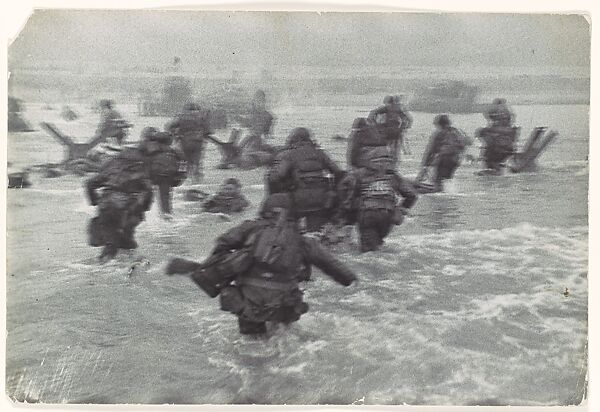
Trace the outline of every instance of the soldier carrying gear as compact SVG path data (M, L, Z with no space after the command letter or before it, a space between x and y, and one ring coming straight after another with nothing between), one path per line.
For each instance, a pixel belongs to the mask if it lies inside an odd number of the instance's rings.
M407 209L412 207L417 199L417 194L411 184L405 180L393 170L393 157L387 147L378 147L371 150L367 167L354 170L343 179L338 187L340 202L340 219L346 220L347 224L357 223L360 240L360 251L364 252L376 250L383 244L383 240L389 233L393 225L401 224ZM397 201L397 194L401 195L404 199L400 206Z
M352 271L334 257L315 240L301 235L292 208L292 202L288 194L274 194L265 199L259 219L244 222L228 231L217 239L216 246L211 257L202 265L180 259L174 259L167 268L167 273L192 273L192 278L211 298L220 294L221 309L235 314L238 318L240 333L256 335L267 333L267 322L290 324L298 320L308 309L298 285L300 268L304 265L314 265L337 282L345 286L349 285L357 279Z
M214 213L240 213L249 206L249 202L240 191L242 186L238 179L234 178L228 178L223 184L218 192L207 200L202 206L204 211Z
M484 111L484 116L488 121L490 127L511 127L514 121L514 115L507 105L505 99L501 98L495 98L490 106L485 113Z
M429 167L434 168L433 179L434 191L443 191L442 182L452 178L456 169L460 163L461 157L467 146L472 143L468 137L461 131L451 126L451 121L447 115L443 114L435 117L433 123L437 128L431 137L428 145L425 150L421 164L421 171L417 177L416 181L422 181Z
M121 145L127 135L129 129L132 125L123 119L122 115L114 109L114 104L112 100L104 99L100 101L101 116L101 120L96 132L96 136L101 136L105 139L114 138L117 144Z
M384 105L377 108L371 111L367 119L369 123L377 126L379 133L383 135L387 141L392 151L396 164L399 159L399 151L403 144L403 133L412 126L412 117L402 107L399 100L392 96L386 96L384 99ZM383 116L383 121L378 121L378 116Z
M498 98L493 101L492 106L484 113L484 117L488 120L488 126L477 130L476 135L484 142L483 157L487 168L497 174L501 173L505 162L515 151L515 147L519 132L519 128L513 126L514 119L514 115L506 104L505 99Z
M333 160L311 140L309 130L301 127L295 129L290 133L285 150L276 158L276 162L268 173L267 178L270 187L277 186L291 193L295 204L295 208L299 218L306 217L306 230L311 231L320 230L324 224L331 219L335 205L335 186L344 173Z
M152 183L158 187L161 212L161 217L166 220L170 220L172 211L172 187L178 186L185 180L187 167L183 153L171 146L173 139L171 135L165 132L161 132L152 127L147 127L142 130L141 136L142 140L139 147L147 158L148 171Z
M189 173L192 177L192 181L196 184L200 182L202 175L202 160L204 149L204 145L206 137L212 134L209 120L207 114L202 112L199 106L193 103L187 103L184 107L184 111L166 126L165 130L175 136L175 141L179 143L189 169Z
M105 163L98 174L86 182L87 194L91 204L98 207L98 216L92 219L89 226L89 242L91 246L105 246L99 258L103 261L113 258L117 253L119 249L134 249L138 247L134 239L135 228L144 220L144 214L150 207L152 200L152 186L147 171L144 154L137 148L127 148L114 158ZM99 195L98 189L103 189Z
M348 141L347 150L347 164L349 169L365 167L367 164L367 155L374 147L384 147L388 145L387 139L378 133L374 126L368 124L366 118L356 118L353 123L351 134Z

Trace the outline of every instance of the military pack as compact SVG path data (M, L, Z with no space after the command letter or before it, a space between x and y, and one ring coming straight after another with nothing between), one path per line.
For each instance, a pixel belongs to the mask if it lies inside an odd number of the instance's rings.
M256 241L254 242L253 255L254 261L272 271L280 273L294 271L300 267L301 259L299 252L301 239L294 222L287 220L287 210L281 210L277 221L264 227L257 235Z
M392 175L387 174L382 176L377 176L365 178L361 181L360 190L361 205L362 209L377 209L394 210L396 206L396 194L392 184Z
M187 169L187 165L174 149L168 147L168 150L162 150L151 157L150 162L150 174L153 179L157 177L165 177L173 179L175 184L173 185L178 185L182 183L185 177Z
M146 168L144 160L138 149L128 148L115 157L107 161L102 167L100 173L105 176L107 181L106 185L115 189L127 191L126 188L136 181L146 178Z

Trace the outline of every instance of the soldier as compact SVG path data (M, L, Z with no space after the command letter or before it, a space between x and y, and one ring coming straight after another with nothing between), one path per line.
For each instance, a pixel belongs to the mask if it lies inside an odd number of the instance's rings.
M187 103L184 107L184 112L179 115L164 128L173 135L180 144L194 184L199 184L202 177L202 166L201 164L204 148L205 137L212 134L209 121L207 117L195 103Z
M513 114L506 104L505 99L499 98L495 98L492 105L483 115L488 121L488 127L477 129L476 134L483 142L483 156L487 169L494 174L501 174L504 166L504 162L515 152L515 146L518 136L519 129L513 126L514 118Z
M377 108L371 111L367 119L372 124L378 125L379 132L386 138L394 156L394 160L396 163L399 159L399 151L403 143L403 133L412 126L412 118L402 107L400 103L400 97L396 98L392 96L386 96L384 99L384 105ZM378 116L384 115L383 122L378 122Z
M366 156L370 150L376 147L387 146L388 144L387 139L378 133L374 126L368 124L366 118L356 118L353 123L352 130L347 147L347 164L349 169L360 168L366 166Z
M227 178L218 192L207 200L203 205L204 211L214 213L239 213L246 209L249 205L248 201L241 192L242 185L237 178Z
M354 273L341 262L336 259L314 239L302 236L295 218L291 200L289 194L273 194L266 199L261 209L260 219L246 221L228 231L217 239L215 248L211 257L202 265L180 259L173 259L167 269L167 274L192 272L192 278L209 296L214 297L220 294L221 309L237 315L240 334L250 335L264 335L267 331L267 322L289 324L299 320L300 316L308 311L308 305L302 300L302 293L298 285L301 268L305 265L314 265L337 282L347 287L357 279Z
M134 239L135 228L144 220L144 214L150 207L152 200L152 186L148 175L144 156L141 150L134 148L126 148L116 157L105 163L98 174L86 182L87 194L91 204L98 207L98 216L92 219L89 226L90 246L104 246L99 258L103 263L117 255L118 249L134 249L138 247ZM97 189L102 189L100 195Z
M417 177L416 181L422 181L429 167L434 168L433 178L434 190L439 191L443 190L443 181L452 178L456 169L460 163L461 157L467 147L471 142L463 132L451 126L450 118L447 115L443 114L435 117L433 123L437 129L432 135L428 145L425 150L421 164L422 169Z
M293 129L288 138L285 150L275 159L277 160L267 175L269 187L277 187L283 191L289 191L292 196L298 216L306 218L306 230L311 231L318 231L332 216L333 209L335 205L335 186L344 173L328 155L313 142L308 129L300 127Z
M491 106L484 112L484 116L488 121L490 127L511 127L514 121L514 115L507 105L505 98L495 98L493 101Z
M339 189L341 219L349 223L357 222L358 230L360 237L360 251L364 252L376 250L383 244L383 240L389 233L393 224L401 224L407 209L412 207L416 201L417 195L412 185L393 171L393 156L387 147L376 147L370 151L367 167L353 171L340 182ZM396 194L401 195L404 199L400 207L397 206Z
M172 187L178 186L182 183L186 176L186 165L183 154L171 146L173 140L171 135L165 132L161 132L153 127L147 127L142 130L140 148L147 158L147 162L149 169L149 173L152 183L158 187L161 211L160 214L164 220L172 220Z
M125 121L120 113L114 109L114 104L112 100L101 100L100 104L101 116L101 121L97 129L96 134L97 136L101 136L105 139L114 138L117 144L121 145L127 135L127 130L132 126L127 122Z

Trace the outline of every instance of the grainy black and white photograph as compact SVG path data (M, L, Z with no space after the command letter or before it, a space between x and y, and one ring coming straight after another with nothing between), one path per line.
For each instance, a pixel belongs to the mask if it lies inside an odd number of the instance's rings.
M212 11L192 9L64 9L36 8L7 46L6 338L5 395L15 405L29 403L57 404L566 406L586 404L588 381L588 222L591 17L583 13Z

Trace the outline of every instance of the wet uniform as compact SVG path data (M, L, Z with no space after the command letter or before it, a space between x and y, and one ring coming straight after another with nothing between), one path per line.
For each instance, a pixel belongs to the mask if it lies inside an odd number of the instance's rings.
M345 173L329 157L326 153L309 140L303 140L291 144L277 157L274 165L267 175L267 179L270 187L283 191L291 192L298 217L306 217L306 230L311 231L319 230L331 217L333 208L335 204L335 191L330 179L326 174L331 174L336 181Z
M402 108L400 104L395 103L378 107L370 112L368 118L372 124L376 124L377 117L380 115L384 115L384 122L377 126L379 132L384 136L393 152L395 161L398 161L399 157L399 151L402 144L402 134L405 129L409 129L412 125L412 117L406 112Z
M518 130L512 126L515 117L505 103L491 105L489 109L484 113L484 117L488 120L489 126L484 128L480 129L478 134L485 144L483 155L487 168L499 171L508 157L514 153Z
M158 187L161 211L163 214L172 214L172 188L181 184L185 178L186 174L186 164L183 153L171 146L172 140L171 136L166 133L159 133L155 136L142 142L140 147L144 152L147 157L147 164L149 169L149 173L152 183Z
M112 257L117 254L118 248L133 249L137 247L134 237L134 230L144 219L144 214L150 207L152 200L152 186L146 168L145 159L141 151L137 149L126 149L123 153L106 163L98 174L90 179L86 183L88 197L92 205L98 206L98 216L91 221L90 228L90 245L95 246L105 246L101 256ZM102 189L101 195L97 193L98 189Z
M279 242L282 247L281 255L270 263L256 258L248 270L235 279L235 285L225 287L221 292L221 308L238 315L239 329L242 334L260 334L266 332L266 321L274 322L291 323L297 321L309 308L302 298L302 293L298 285L300 268L304 265L314 265L342 285L349 286L355 279L355 275L320 245L315 239L303 237L298 230L296 221L288 220L282 224L287 225ZM261 244L269 241L262 238L276 223L271 217L242 223L218 238L215 252L238 249L248 245L255 250L254 254L261 254Z
M362 168L352 172L341 181L339 186L341 211L347 216L355 216L360 238L361 252L377 250L383 244L383 240L389 233L394 223L401 223L397 220L397 205L396 194L400 194L404 199L401 207L405 209L412 207L416 201L417 195L412 185L397 174L393 172L382 173L368 168ZM347 223L354 223L351 217Z
M126 135L126 123L120 113L114 109L110 108L111 109L103 109L102 114L102 118L96 133L98 136L102 136L104 139L115 138L118 144L121 145Z
M454 127L448 126L437 130L431 137L423 157L422 166L434 166L434 184L440 186L443 180L452 179L455 171L459 165L461 156L469 142L463 133Z
M386 138L378 133L374 127L366 124L365 120L360 118L355 120L351 134L348 141L347 152L347 168L360 168L366 166L366 154L371 150L376 147L388 146L388 142Z
M177 118L167 125L166 130L174 135L179 142L189 169L189 173L196 184L202 179L202 158L204 150L205 137L212 133L208 118L199 111L191 111L180 114Z

